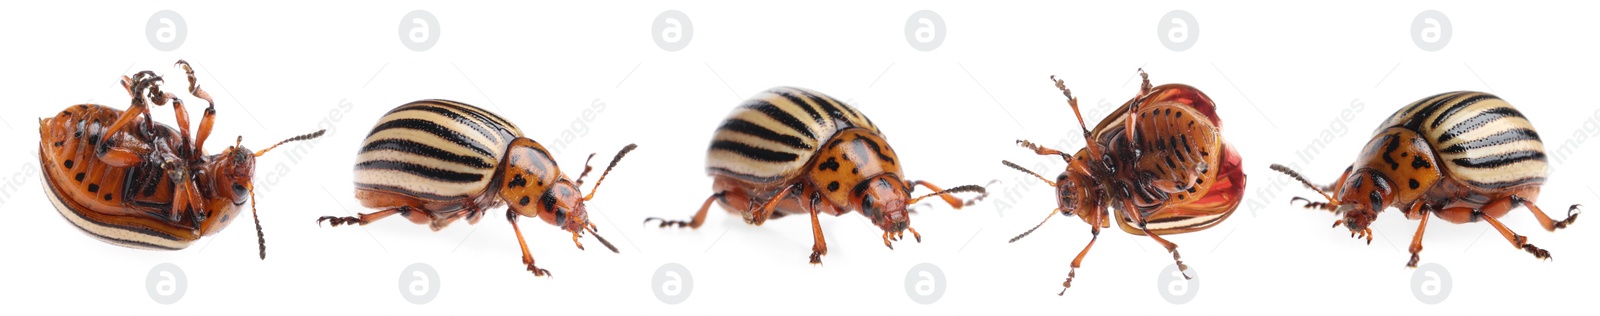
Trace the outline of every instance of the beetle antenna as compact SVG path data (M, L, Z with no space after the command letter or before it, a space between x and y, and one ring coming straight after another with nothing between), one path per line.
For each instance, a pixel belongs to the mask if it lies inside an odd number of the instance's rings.
M613 168L617 166L618 162L628 153L637 148L637 144L629 144L619 151L606 169L591 189L590 193L583 197L585 201L591 200L598 187ZM585 174L588 173L586 169Z
M259 253L260 259L264 260L266 255L266 249L264 239L264 234L257 213L255 203L256 199L253 192L253 183L249 185L249 189L251 204L252 215L255 225L258 237L258 242L260 254Z
M618 249L614 246L608 241L598 234L594 226L590 225L587 230L598 240L605 246L614 253L619 253Z
M982 199L988 195L987 191L984 187L976 185L963 185L932 193L915 198L908 201L907 204L914 204L921 200L929 197L938 196L946 194L968 192L976 192L981 194L980 196L966 203L970 205L975 202Z
M263 155L273 149L288 142L308 140L322 136L326 130L318 130L318 131L308 134L293 137L279 142L267 148L262 150L255 153L254 156L259 157Z
M1283 173L1292 177L1311 189L1315 191L1330 201L1326 204L1336 207L1341 204L1320 188L1314 185L1297 172L1285 166L1278 164L1272 164L1270 169Z
M1043 220L1038 224L1032 228L1018 235L1009 240L1008 243L1013 243L1027 236L1039 228L1057 213L1061 210L1057 207L1056 209L1052 209L1050 214Z
M1006 160L1003 160L1002 163L1007 166L1012 168L1029 174L1034 176L1042 181L1046 182L1052 187L1057 186L1057 183L1049 180L1042 176L1032 171Z

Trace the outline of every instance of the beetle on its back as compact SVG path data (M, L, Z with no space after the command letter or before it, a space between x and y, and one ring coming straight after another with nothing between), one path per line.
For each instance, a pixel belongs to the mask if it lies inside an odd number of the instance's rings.
M1413 268L1418 264L1422 238L1429 214L1453 223L1486 221L1517 247L1541 259L1550 258L1549 252L1528 243L1525 236L1517 235L1497 220L1518 205L1528 208L1547 231L1564 228L1576 220L1578 205L1570 206L1566 220L1553 221L1534 204L1547 175L1547 165L1543 144L1533 126L1520 112L1499 97L1481 92L1460 91L1440 94L1419 100L1397 111L1377 129L1356 160L1332 186L1317 187L1285 166L1273 165L1273 169L1294 177L1326 198L1327 202L1307 202L1306 207L1328 210L1343 216L1334 226L1344 225L1355 236L1365 237L1370 244L1372 235L1369 225L1383 209L1393 206L1403 210L1407 218L1421 220L1410 247L1411 258L1406 265Z
M134 248L170 250L183 249L199 238L216 233L229 225L249 198L254 218L253 179L255 158L286 142L311 139L322 135L321 131L288 139L259 152L251 152L237 144L216 155L206 155L202 146L210 134L216 112L212 98L197 85L193 70L186 61L176 63L187 73L189 93L208 102L194 140L190 140L189 117L181 99L161 90L162 78L151 71L142 71L131 77L123 76L122 84L132 98L131 106L125 111L96 104L83 104L69 107L53 117L40 120L39 160L47 193L60 214L86 234L106 242ZM149 104L163 105L172 102L178 129L154 122L150 117ZM260 222L256 220L260 258L265 259L265 244Z
M526 137L514 124L495 114L468 104L445 100L420 100L397 107L381 118L363 142L355 166L356 198L366 207L382 210L353 217L324 216L317 220L335 225L366 224L398 213L417 224L427 224L436 231L463 217L470 223L476 223L487 210L508 202L507 218L516 232L527 269L537 276L547 275L550 271L536 267L517 224L518 215L535 217L571 232L577 248L584 248L578 241L583 232L595 233L596 227L589 219L584 203L593 197L593 187L588 195L580 195L579 187L591 168L587 166L576 182L568 180L542 145ZM596 183L595 189L624 155L637 147L631 144L620 151ZM617 251L608 241L594 234L607 248Z

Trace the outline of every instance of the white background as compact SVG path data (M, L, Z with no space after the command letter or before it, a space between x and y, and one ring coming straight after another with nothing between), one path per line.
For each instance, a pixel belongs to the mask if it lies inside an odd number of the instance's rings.
M1596 85L1589 6L1564 3L1473 4L1364 2L1339 4L1084 2L1050 4L902 3L735 4L673 3L413 3L275 2L268 5L106 2L92 4L27 2L0 12L6 59L0 63L6 153L0 155L0 210L11 225L0 231L0 304L17 313L365 313L826 314L1133 313L1481 314L1515 312L1574 314L1593 308L1596 219L1591 217L1555 234L1543 231L1525 209L1514 210L1502 222L1556 257L1542 262L1511 246L1486 224L1452 225L1435 219L1429 227L1421 262L1441 264L1454 277L1450 297L1434 306L1413 297L1405 249L1417 225L1392 210L1379 216L1371 246L1349 238L1329 214L1290 206L1289 197L1315 195L1267 168L1270 163L1298 164L1313 181L1330 182L1352 161L1374 126L1399 106L1435 93L1457 90L1490 91L1510 101L1536 124L1549 152L1566 145L1572 154L1554 165L1539 204L1559 220L1573 202L1600 206L1593 183L1600 114L1587 92ZM203 86L217 99L218 118L208 149L217 153L240 134L251 149L323 127L331 132L320 140L284 147L259 159L256 186L269 257L260 261L249 222L239 223L182 251L160 252L119 248L83 236L52 210L38 182L36 119L86 101L126 107L119 77L147 68L168 74L168 86L184 84L173 60L194 62ZM1088 226L1074 218L1057 218L1015 245L1005 241L1038 222L1054 205L1051 189L998 163L1005 158L1054 176L1062 166L1012 144L1018 138L1079 147L1077 122L1047 77L1058 74L1079 97L1090 124L1136 93L1135 68L1147 69L1154 84L1187 82L1216 100L1228 140L1240 148L1249 180L1247 200L1229 220L1206 231L1168 237L1202 276L1196 299L1180 306L1161 299L1157 278L1171 257L1149 239L1107 229L1064 298L1055 295L1073 257L1089 239ZM702 167L708 135L734 105L777 84L808 87L851 102L881 126L905 163L906 176L949 186L1003 180L984 203L957 212L937 204L912 218L925 240L882 247L878 230L858 215L821 219L831 250L822 266L808 265L810 226L801 216L752 227L716 208L698 231L640 226L645 216L687 218L711 191ZM396 217L363 227L317 227L316 217L366 212L351 195L350 166L357 144L379 115L395 106L421 98L450 98L497 111L549 148L574 177L587 153L598 152L597 166L629 142L641 147L622 161L589 207L602 232L623 251L613 255L586 237L587 252L572 247L568 234L535 220L521 221L532 252L556 278L537 278L522 269L514 235L497 209L476 225L457 223L437 233ZM149 15L165 8L179 12L189 25L185 44L171 53L152 49L143 31ZM668 261L688 266L695 284L686 303L665 305L652 294L651 273ZM188 277L187 294L174 305L157 304L145 292L145 275L158 263L178 264ZM1420 50L1409 35L1411 20L1424 10L1441 10L1453 24L1451 42L1437 53ZM439 18L438 45L423 53L404 48L397 33L401 16L421 8ZM438 298L421 306L402 300L398 285L401 268L420 261L439 271ZM904 290L907 269L925 261L939 266L946 276L944 296L931 306L914 303ZM915 51L905 40L906 18L924 8L941 14L947 27L943 45L930 52ZM1157 40L1161 15L1180 8L1193 14L1201 26L1192 49L1174 53ZM652 42L651 22L665 10L682 10L693 23L688 48L669 53ZM172 123L169 106L153 109L158 121ZM582 113L598 102L605 106L588 121ZM197 123L201 101L189 99Z

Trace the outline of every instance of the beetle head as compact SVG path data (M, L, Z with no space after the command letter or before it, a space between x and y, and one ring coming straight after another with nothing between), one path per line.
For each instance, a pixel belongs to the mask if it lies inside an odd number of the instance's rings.
M858 204L862 213L871 220L874 225L882 229L890 239L899 239L905 230L909 229L909 219L907 208L910 200L908 188L904 187L905 183L893 174L882 174L868 179L858 184L852 191L852 200Z

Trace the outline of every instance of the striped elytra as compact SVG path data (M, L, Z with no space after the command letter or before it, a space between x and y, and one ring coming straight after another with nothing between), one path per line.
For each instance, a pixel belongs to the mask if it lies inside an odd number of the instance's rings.
M1513 246L1541 259L1550 258L1549 252L1528 243L1525 236L1516 235L1497 220L1517 206L1525 206L1547 231L1565 228L1577 219L1578 205L1569 206L1567 219L1554 221L1534 203L1547 176L1547 163L1543 144L1530 120L1503 99L1484 92L1458 91L1429 96L1400 108L1375 130L1370 140L1357 155L1356 160L1332 186L1314 186L1296 172L1280 165L1273 165L1274 169L1297 179L1326 198L1326 202L1295 198L1306 202L1306 208L1329 210L1341 217L1333 226L1345 226L1354 236L1365 237L1370 245L1372 238L1370 225L1385 208L1396 207L1407 217L1421 221L1411 243L1408 267L1415 267L1420 260L1421 242L1430 215L1455 224L1486 222L1504 235Z
M614 253L618 249L595 233L596 227L589 219L585 202L593 197L593 191L624 155L637 147L631 143L617 154L588 195L581 195L579 187L590 170L587 165L576 181L570 180L558 167L554 159L541 144L528 138L512 123L499 115L465 103L447 100L430 99L411 102L395 108L380 117L359 147L354 168L355 196L364 207L381 210L356 216L322 216L317 222L329 222L334 226L346 224L366 224L398 213L416 224L427 224L436 232L459 218L475 224L489 209L508 204L507 218L516 232L527 270L538 276L548 275L549 271L536 266L517 225L520 216L534 217L572 233L574 244L582 250L583 246L578 240L585 232L592 234Z
M1070 287L1077 269L1098 237L1101 228L1109 227L1113 217L1107 208L1115 210L1115 220L1126 233L1148 236L1171 253L1180 271L1188 270L1173 244L1160 236L1199 231L1212 227L1229 217L1242 201L1245 179L1239 154L1221 135L1222 122L1211 99L1197 88L1181 84L1151 85L1142 68L1139 73L1143 79L1140 92L1090 130L1083 121L1077 102L1062 80L1052 79L1066 98L1085 136L1087 145L1073 154L1040 146L1025 140L1017 140L1018 144L1040 155L1057 156L1067 162L1067 168L1053 181L1009 161L1001 161L1005 166L1033 175L1056 189L1057 206L1045 220L1057 215L1076 216L1089 224L1093 237L1073 261L1061 295ZM1041 227L1042 223L1011 239L1013 243Z
M697 228L703 224L712 203L716 203L729 213L740 214L748 224L761 225L768 219L793 214L810 214L814 237L810 263L818 264L827 251L818 216L824 214L837 216L858 210L884 231L882 237L885 245L893 249L891 241L900 239L908 229L920 243L920 234L910 227L907 208L925 198L937 196L956 208L973 204L987 193L981 186L966 185L944 190L928 182L906 180L902 175L900 158L875 124L854 107L816 91L792 87L775 87L737 105L715 130L707 151L706 171L713 179L713 192L690 220L669 220L651 217L645 221L660 221L660 227L676 226ZM910 194L919 185L936 192L913 199ZM959 200L951 194L976 191L980 196L968 201Z
M184 249L200 238L217 233L236 220L245 202L251 202L251 216L255 217L252 180L256 159L278 145L254 153L236 144L215 155L206 155L202 146L210 134L216 114L212 98L196 84L192 68L181 60L176 63L186 72L189 82L188 93L209 102L194 136L191 140L188 114L182 100L162 90L163 79L152 71L142 71L131 77L123 76L122 85L133 99L127 111L96 104L82 104L67 107L55 116L40 120L39 158L47 195L60 214L82 232L102 241L132 248L166 250ZM178 129L151 121L147 114L150 105L173 105ZM255 220L260 258L265 259L265 243L259 220ZM277 144L319 137L322 131L287 139Z

